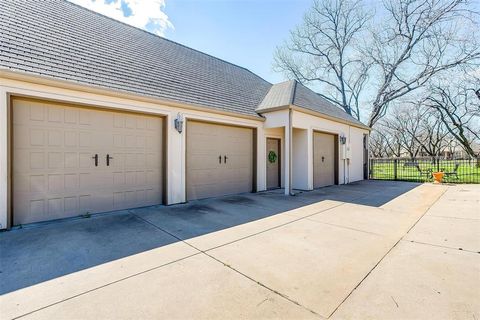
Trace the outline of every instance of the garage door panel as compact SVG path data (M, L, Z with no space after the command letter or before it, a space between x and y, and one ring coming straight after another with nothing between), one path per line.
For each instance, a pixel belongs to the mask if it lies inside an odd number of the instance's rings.
M78 167L80 162L79 161L79 154L76 152L65 152L64 155L64 164L66 169L73 169Z
M75 191L79 189L79 175L75 173L64 174L65 187L65 191L70 192Z
M218 163L218 156L222 154L219 153L218 147L214 141L209 141L211 142L200 142L195 144L197 145L187 146L189 148L190 152L196 156L202 156L207 159L207 158L211 159L209 160L216 159Z
M85 108L55 103L33 101L28 99L13 98L13 199L14 225L45 220L74 216L88 212L92 213L162 203L163 132L162 119L157 117ZM98 166L94 166L93 154L98 154ZM106 166L106 157L107 153L111 156L110 165Z
M188 200L245 192L252 191L253 169L253 129L189 121L187 125L187 196ZM228 156L225 163L225 156ZM218 160L221 155L221 161Z

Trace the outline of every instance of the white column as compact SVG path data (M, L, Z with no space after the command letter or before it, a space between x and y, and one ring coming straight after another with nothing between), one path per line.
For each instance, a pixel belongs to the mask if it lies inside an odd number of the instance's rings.
M177 116L178 112L173 110L166 119L168 147L166 148L167 152L167 187L168 191L167 196L167 204L181 203L186 201L185 186L185 178L186 174L185 169L185 156L186 150L185 146L186 136L186 119L184 119L183 130L181 134L174 128L174 120Z
M284 160L285 158L284 171L284 190L285 195L290 195L291 177L292 177L291 172L291 162L292 156L291 154L292 150L291 146L292 140L292 133L288 125L286 126L285 127L285 155Z
M257 146L257 172L256 183L257 191L262 191L266 190L266 174L267 176L266 169L266 140L264 128L261 126L257 128L257 142L256 140Z
M8 125L7 121L8 117L8 100L7 93L4 89L0 88L0 229L4 229L7 228L8 190Z

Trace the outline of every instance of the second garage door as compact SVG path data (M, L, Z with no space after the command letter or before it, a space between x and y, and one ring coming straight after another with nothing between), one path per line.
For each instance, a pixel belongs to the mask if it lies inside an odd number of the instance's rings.
M253 191L253 129L190 121L187 124L187 160L186 167L187 199L190 200Z
M162 132L162 119L154 116L110 111L74 106L62 103L13 98L13 224L20 224L62 218L90 213L102 212L162 203L162 165L163 159Z

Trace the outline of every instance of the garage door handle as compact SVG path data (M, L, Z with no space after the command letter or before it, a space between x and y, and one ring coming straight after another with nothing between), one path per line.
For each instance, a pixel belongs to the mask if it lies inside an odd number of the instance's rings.
M225 154L224 157L224 163L226 163L228 158Z
M113 157L111 157L108 153L106 156L106 165L109 166L110 164L110 159L113 159Z
M222 159L221 155L219 155L219 162L221 165L221 159Z
M96 167L98 166L98 154L96 154L91 158L95 160L94 162Z
M321 159L322 159L322 162L324 162L325 158L323 155Z

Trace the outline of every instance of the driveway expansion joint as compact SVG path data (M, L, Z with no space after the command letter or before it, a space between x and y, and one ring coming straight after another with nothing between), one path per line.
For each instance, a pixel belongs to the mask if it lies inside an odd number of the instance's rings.
M476 221L480 220L480 218L472 218L460 217L446 216L431 214L427 216L430 217L440 218L449 219L456 219L463 220Z
M205 252L209 251L228 245L247 239L251 237L265 233L269 231L274 230L301 220L307 220L311 221L308 218L314 215L316 215L327 211L341 206L345 204L346 203L341 203L337 205L329 208L327 208L319 211L308 215L306 216L300 217L292 220L263 230L258 232L253 233L235 240L224 243L220 245L209 248L203 251ZM290 214L289 216L294 217L292 216L295 216ZM184 240L187 241L188 243L188 240Z
M350 227L344 226L338 224L330 223L322 221L318 221L313 219L305 219L308 220L308 221L317 223L331 226L350 230L364 233L382 237L384 237L386 236L378 233L377 233L359 229Z
M191 247L200 252L194 255L203 254L208 257L235 272L239 274L260 286L279 296L288 301L308 311L317 316L324 318L323 316L308 308L299 303L299 302L292 299L286 295L281 293L278 291L269 287L262 283L256 280L236 269L224 262L211 255L205 251L200 249L193 245L180 238L169 232L146 220L140 217L132 211L131 213L139 219L148 223L162 231L168 234ZM290 222L289 223L303 219L303 217ZM342 205L343 203L337 206L337 207ZM262 232L268 231L267 229ZM208 250L213 250L212 248Z
M446 249L451 250L464 252L476 254L480 254L480 251L469 250L467 249L455 247L446 246L434 244L423 242L413 240L401 239L401 241L409 243L419 244L422 245Z
M437 203L440 198L445 194L448 189L447 187L428 207L406 232L380 259L371 269L360 281L350 292L339 304L334 310L328 317L329 318L333 316L343 303L345 303L352 294L370 275L377 267L389 254L404 238L417 224L428 212L435 203Z
M22 318L37 312L59 304L76 298L90 293L109 286L126 280L158 269L178 262L192 257L202 253L198 252L166 263L148 269L116 280L102 285L85 291L74 295L56 302L52 303L23 314L12 318L12 320Z

